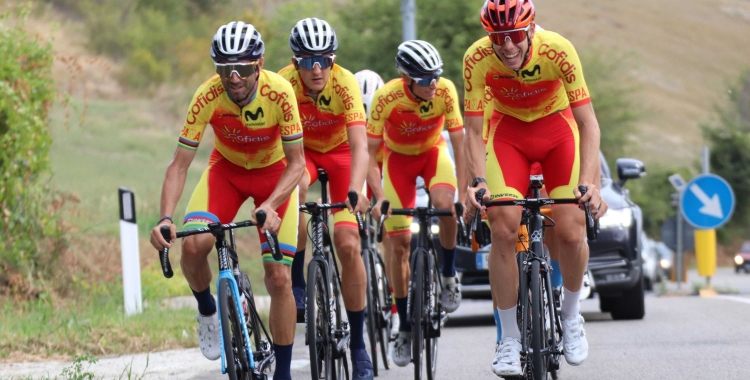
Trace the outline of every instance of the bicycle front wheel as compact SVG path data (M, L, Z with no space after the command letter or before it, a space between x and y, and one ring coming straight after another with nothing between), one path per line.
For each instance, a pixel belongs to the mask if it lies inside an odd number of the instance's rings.
M231 380L250 380L251 378L249 362L246 343L242 332L241 323L244 323L244 317L240 317L238 305L232 291L231 284L229 279L224 278L220 280L218 289L222 336L225 356L226 358L226 370Z
M423 277L424 277L424 261L425 253L418 251L413 252L413 262L411 284L411 315L412 341L412 359L414 366L414 376L415 380L421 380L423 375L424 351L425 325L423 321L425 313L425 289Z
M548 379L547 362L548 347L547 346L545 317L546 313L544 305L540 267L540 263L537 259L532 262L530 274L531 280L530 286L532 302L532 347L533 351L532 360L533 374L534 380L544 380Z
M331 331L328 286L325 276L325 267L318 261L314 260L309 263L307 289L306 331L309 347L311 374L313 380L332 380L332 355L333 345Z
M436 377L436 370L438 350L438 339L441 326L440 326L442 317L439 303L440 293L437 277L437 269L434 254L429 254L426 261L427 263L424 280L425 287L424 291L425 293L424 298L426 305L425 310L427 319L424 327L425 343L425 355L428 380L434 380Z

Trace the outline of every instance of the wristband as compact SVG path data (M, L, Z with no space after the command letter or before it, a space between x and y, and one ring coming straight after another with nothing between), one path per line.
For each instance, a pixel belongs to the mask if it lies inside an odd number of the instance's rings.
M479 183L483 183L487 184L487 182L485 178L481 177L477 177L472 180L472 187L476 187Z
M165 220L168 220L172 223L170 224L175 224L170 216L163 216L157 223L157 225L161 224L161 222Z

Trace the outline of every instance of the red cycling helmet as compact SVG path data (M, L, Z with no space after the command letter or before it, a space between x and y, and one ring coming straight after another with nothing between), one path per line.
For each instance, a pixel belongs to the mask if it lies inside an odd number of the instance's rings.
M529 0L486 0L480 12L480 19L484 28L488 33L499 32L508 30L521 29L528 27L534 19L535 15L535 11L533 3Z

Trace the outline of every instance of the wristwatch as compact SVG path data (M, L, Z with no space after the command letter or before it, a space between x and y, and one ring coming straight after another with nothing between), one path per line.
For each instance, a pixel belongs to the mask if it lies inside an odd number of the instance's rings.
M479 183L487 183L486 179L482 177L477 177L472 180L472 187L476 187Z

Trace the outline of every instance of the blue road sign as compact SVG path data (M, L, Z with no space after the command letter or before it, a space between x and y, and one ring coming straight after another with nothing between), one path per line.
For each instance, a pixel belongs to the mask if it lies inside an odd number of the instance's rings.
M685 187L681 197L680 204L681 210L687 222L698 229L712 229L720 227L729 220L733 212L735 204L735 197L732 189L724 179L716 175L710 174L703 174L692 178Z

